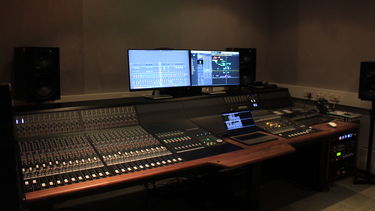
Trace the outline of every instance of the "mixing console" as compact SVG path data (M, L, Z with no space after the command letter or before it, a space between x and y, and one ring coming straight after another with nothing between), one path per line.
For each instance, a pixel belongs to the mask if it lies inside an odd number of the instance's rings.
M181 152L195 150L204 148L204 144L200 142L186 134L184 131L178 130L173 130L171 131L156 133L155 136L157 137L165 144L176 152L178 153Z
M24 190L26 192L68 184L109 176L110 172L106 169L94 150L91 146L88 141L83 135L79 134L80 135L68 136L62 136L51 138L19 140L20 157L24 182Z
M64 133L77 132L82 130L79 113L78 111L67 111L63 112L40 113L34 114L20 115L15 118L16 137L20 138L27 137L45 136Z
M194 129L186 131L187 134L191 137L196 139L200 142L204 144L206 146L217 146L223 144L224 144L223 140L214 136L213 134L207 131L200 128L194 128Z
M260 106L256 95L255 94L251 94L249 95L229 96L223 98L227 106L227 109L230 111L242 110L249 109L254 110L259 108Z
M305 125L295 122L288 118L276 115L271 116L267 114L267 118L261 119L256 120L256 125L261 129L269 133L277 135L283 137L288 138L292 138L298 136L305 135L313 132L317 132L318 130L307 127Z
M184 120L172 122L145 125L144 128L154 135L162 143L169 149L174 153L178 154L182 159L186 160L190 160L236 150L242 149L233 145L232 145L225 142L221 139L216 137L212 134L204 129L200 128L191 122Z
M182 161L182 159L174 155L166 148L160 144L160 142L147 132L140 126L133 126L131 127L119 128L103 130L89 134L89 137L93 144L104 161L106 165L110 166L116 174L122 174L134 171L166 165Z
M110 107L94 109L84 110L82 112L82 119L84 127L87 130L103 129L108 128L119 127L138 124L136 113L134 106L124 106L120 107Z
M111 107L74 111L52 112L19 115L15 117L14 121L15 121L16 134L17 138L46 136L58 134L64 134L91 130L126 126L139 124L134 106L122 106L120 107Z

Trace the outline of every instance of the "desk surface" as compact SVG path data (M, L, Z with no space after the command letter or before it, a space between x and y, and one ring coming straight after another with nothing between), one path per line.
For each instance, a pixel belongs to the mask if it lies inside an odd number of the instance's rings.
M223 168L229 168L241 166L265 160L286 154L294 152L295 148L291 145L295 144L315 140L319 138L348 130L357 128L358 124L336 121L338 127L334 128L330 127L326 124L319 124L312 127L322 131L289 139L278 137L276 140L256 145L248 146L226 138L225 141L243 148L244 149L235 151L199 159L183 162L161 167L120 175L84 182L73 184L47 189L26 193L24 200L29 202L39 200L46 199L52 197L60 196L87 190L91 190L122 183L126 183L142 179L151 178L157 176L189 169L213 165Z

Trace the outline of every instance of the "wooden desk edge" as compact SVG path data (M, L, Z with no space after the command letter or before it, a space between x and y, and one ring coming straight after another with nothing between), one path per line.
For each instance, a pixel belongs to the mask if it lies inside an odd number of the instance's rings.
M275 141L271 144L267 143L251 146L245 146L244 149L203 158L174 164L151 169L144 170L127 174L119 175L78 183L47 189L26 193L25 196L24 201L31 202L69 194L81 191L97 189L102 187L144 179L145 179L166 174L203 166L214 165L223 168L229 168L249 164L295 151L293 147L287 144Z

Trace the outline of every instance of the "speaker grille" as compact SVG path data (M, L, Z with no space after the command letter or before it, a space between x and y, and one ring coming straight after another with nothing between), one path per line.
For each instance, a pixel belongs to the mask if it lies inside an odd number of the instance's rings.
M256 48L227 48L227 50L235 51L239 51L240 55L240 76L241 80L240 81L242 86L247 86L249 85L256 80Z
M375 62L361 62L360 77L359 94L359 98L363 100L375 100Z
M22 47L15 49L15 67L14 82L15 98L18 99L32 101L43 101L60 99L60 88L59 65L59 48L33 47Z

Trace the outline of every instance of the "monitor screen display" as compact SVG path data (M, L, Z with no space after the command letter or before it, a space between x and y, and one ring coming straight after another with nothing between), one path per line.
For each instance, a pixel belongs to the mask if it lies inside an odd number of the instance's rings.
M190 78L190 69L189 50L137 50L128 50L128 59L130 90L155 89L159 88L182 87L191 85Z
M228 132L233 133L233 132L240 133L246 133L258 131L258 129L253 119L250 111L248 110L245 110L241 111L236 111L232 112L224 113L221 114L226 128Z
M240 83L240 60L238 51L213 51L191 50L190 54L191 58L191 74L192 86L216 86L239 85Z

